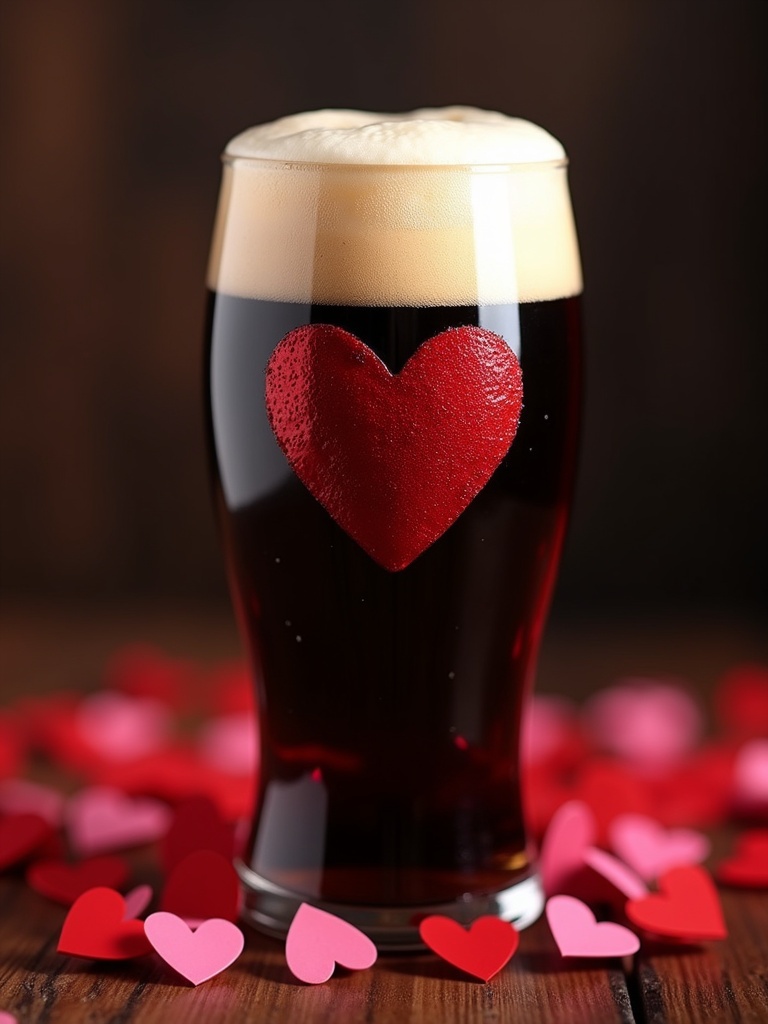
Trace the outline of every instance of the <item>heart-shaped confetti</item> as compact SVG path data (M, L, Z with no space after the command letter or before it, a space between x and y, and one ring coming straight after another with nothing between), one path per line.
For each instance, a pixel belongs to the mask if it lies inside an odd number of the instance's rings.
M204 849L215 851L228 860L232 859L234 851L234 826L223 819L216 805L206 796L195 796L183 801L174 809L172 822L161 844L161 856L166 871L170 871L191 853Z
M18 1020L16 1016L7 1011L0 1010L0 1024L18 1024Z
M129 876L128 864L118 856L106 855L89 859L76 863L70 863L60 860L41 860L31 865L26 874L26 879L31 888L43 895L66 906L70 906L77 898L90 889L98 887L116 889L124 885Z
M392 572L405 568L448 529L491 477L514 440L522 406L522 375L518 361L509 343L492 332L473 326L454 327L424 341L399 373L393 374L367 345L345 330L324 323L299 327L285 336L272 352L266 373L266 406L271 427L294 472L335 521L380 565Z
M716 871L716 878L724 885L751 888L768 888L768 830L751 830L738 837L735 850L731 857L721 862Z
M158 840L167 832L172 816L169 807L151 798L131 799L117 789L106 787L89 787L74 795L67 805L66 815L70 840L74 849L82 857L139 846Z
M595 819L598 844L607 846L610 823L619 815L624 813L651 814L653 807L651 791L648 783L621 764L614 761L594 758L583 766L576 783L576 796L590 807Z
M10 815L0 820L0 871L27 860L42 848L50 840L54 833L50 823L36 814L25 813Z
M550 929L562 956L591 958L618 957L634 954L640 947L640 939L627 928L613 922L598 922L590 908L580 900L567 895L558 895L550 898L546 905L546 914Z
M240 889L238 876L231 862L219 853L209 850L199 850L190 854L177 864L171 872L161 895L160 910L174 914L188 922L197 922L213 918L220 918L234 922L238 919L240 904Z
M670 869L658 879L659 893L649 895L641 899L628 901L625 909L628 917L636 926L653 935L683 941L715 940L725 938L727 932L717 891L708 873L700 866L684 866Z
M125 920L137 918L148 908L153 896L153 890L151 886L147 884L140 884L125 894L124 898L125 910L124 914Z
M200 740L200 752L203 759L221 771L234 775L245 775L251 778L255 773L259 763L259 742L255 719L249 712L219 716L209 722L203 731Z
M594 737L604 749L648 770L659 770L673 764L693 749L703 730L703 718L698 705L687 691L676 685L645 679L629 679L598 693L588 701L584 712L587 723Z
M228 920L216 919L204 920L193 932L181 918L171 913L158 912L149 915L144 924L145 933L152 946L161 958L179 974L196 986L219 974L233 963L241 954L244 946L244 936L238 927Z
M141 956L151 951L151 946L145 934L143 922L130 919L126 920L126 909L123 897L112 889L99 887L89 890L78 898L70 909L64 922L58 944L58 951L64 954L92 959L121 960Z
M740 811L749 814L760 814L768 811L768 739L754 739L742 746L736 758L733 775L734 801Z
M154 699L132 697L116 692L105 691L89 695L79 706L76 716L76 726L85 742L103 758L116 761L126 761L145 756L161 748L167 741L170 731L170 714L166 705Z
M437 955L449 963L474 977L486 982L501 970L516 952L519 944L519 934L512 924L492 916L483 916L474 921L468 930L447 916L431 915L419 924L419 934L425 945Z
M584 864L588 867L606 883L613 892L602 893L596 889L593 880L588 881L586 888L591 898L595 898L600 902L604 901L604 894L610 901L612 894L619 894L621 909L627 899L635 899L640 898L647 894L648 890L641 878L628 866L606 852L596 847L590 847L584 853Z
M539 868L545 895L550 896L573 891L578 888L584 872L584 852L595 844L596 828L594 816L588 805L581 801L570 801L558 809L551 821L543 840L539 862Z
M609 838L611 846L618 856L646 881L653 881L670 868L688 864L699 864L707 858L712 847L706 835L690 829L667 830L651 818L643 815L625 814L615 818L609 825Z
M44 819L55 829L62 825L65 800L64 796L52 788L21 778L11 778L0 781L0 813L7 815L12 814L34 814Z
M354 926L334 915L302 902L293 918L286 939L286 958L290 971L300 980L309 984L319 984L328 980L333 974L336 964L351 970L363 970L371 967L377 958L377 950L372 941Z

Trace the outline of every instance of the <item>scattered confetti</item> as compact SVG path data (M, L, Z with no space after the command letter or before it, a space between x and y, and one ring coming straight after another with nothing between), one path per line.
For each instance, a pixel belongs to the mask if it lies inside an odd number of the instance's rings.
M151 946L145 934L143 922L126 918L126 904L121 894L110 888L101 887L91 889L79 897L71 907L64 922L57 947L58 952L73 956L95 959L120 960L142 956L151 951Z
M38 815L25 813L10 815L0 820L0 871L26 861L42 849L55 834L49 822Z
M114 692L104 691L90 695L84 699L76 711L75 726L82 740L100 756L109 761L129 761L145 756L162 748L168 740L171 728L171 716L168 707L155 698L137 698Z
M622 925L612 922L597 922L592 910L584 903L574 897L566 895L558 895L550 898L546 905L546 917L553 936L562 956L590 958L619 957L634 954L640 947L640 939L631 931Z
M747 831L737 838L735 850L731 857L721 862L716 871L717 880L725 885L749 888L768 888L768 829Z
M161 843L161 858L166 872L170 871L188 855L199 850L215 851L228 860L232 859L234 851L235 833L234 825L224 820L214 802L205 796L190 797L178 804L174 811L170 827Z
M34 814L44 819L55 829L62 825L65 799L61 793L49 787L21 778L13 778L0 781L0 814Z
M708 857L711 847L709 839L701 833L690 829L666 830L653 819L644 815L621 814L610 823L609 830L610 844L619 857L646 881L653 881L670 868L682 865L702 863Z
M285 953L288 966L294 976L308 984L318 984L327 981L333 974L336 964L351 970L363 970L371 967L377 958L377 950L372 941L354 926L334 915L302 902L294 916L287 935Z
M29 867L26 874L27 883L38 893L66 906L73 904L82 894L95 887L103 887L117 889L123 886L129 878L130 872L128 865L122 858L112 855L106 855L88 859L75 863L70 863L60 860L38 860Z
M468 974L487 982L504 967L517 950L519 943L519 934L512 924L493 916L483 916L475 920L468 929L448 917L433 915L424 919L419 925L419 933L425 945L439 957Z
M552 818L542 844L539 862L539 868L545 895L550 896L571 892L578 887L584 872L584 852L596 842L596 825L593 813L587 804L581 801L570 801L559 808Z
M149 916L144 923L146 937L160 957L179 974L196 986L219 974L233 963L240 955L244 947L244 935L238 927L228 920L210 919L202 922L194 931L179 917L171 913L157 912Z
M146 798L132 799L119 790L109 787L90 787L79 791L67 804L66 817L70 840L75 851L82 856L90 856L100 853L126 849L154 842L162 837L168 830L171 820L171 810L157 800Z
M727 934L717 891L708 873L701 866L683 866L670 869L658 878L659 892L627 903L626 913L632 923L646 932L658 937L684 941L696 941L724 939Z
M137 918L148 908L153 896L153 890L151 886L147 884L142 884L135 887L124 896L125 910L124 919L127 920Z
M168 877L160 899L161 910L174 914L189 922L196 922L213 918L220 918L234 922L238 919L240 907L240 881L230 859L213 850L198 850L189 854L173 868Z

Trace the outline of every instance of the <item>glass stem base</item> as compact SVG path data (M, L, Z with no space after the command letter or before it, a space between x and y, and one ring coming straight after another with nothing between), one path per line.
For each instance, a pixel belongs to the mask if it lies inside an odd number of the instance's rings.
M243 884L244 900L242 915L247 922L268 935L284 939L299 905L305 902L342 918L368 935L380 951L424 950L418 931L419 922L425 917L433 914L446 916L468 926L481 915L492 915L512 923L518 931L527 927L539 917L544 907L544 894L538 875L534 874L501 891L464 898L446 903L399 907L366 906L337 903L304 897L281 887L260 876L241 861L236 861L235 866Z

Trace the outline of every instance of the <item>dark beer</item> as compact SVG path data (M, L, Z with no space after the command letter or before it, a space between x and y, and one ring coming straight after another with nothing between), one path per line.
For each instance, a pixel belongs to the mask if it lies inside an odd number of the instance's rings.
M262 761L252 831L242 870L251 917L268 930L283 931L302 898L343 913L385 943L406 944L418 915L434 908L468 920L485 910L530 921L541 904L507 912L495 898L534 876L521 805L519 770L520 717L528 694L563 540L574 473L580 388L578 268L549 272L550 219L568 196L560 183L540 225L524 221L539 198L535 175L564 174L562 167L524 169L520 192L507 199L505 168L492 183L451 168L416 170L287 165L244 161L225 189L210 279L207 368L208 420L216 501L233 600L257 685ZM267 367L277 345L291 332L312 324L332 325L358 338L396 376L425 342L455 327L477 326L505 340L522 369L523 404L515 437L485 484L443 533L401 569L386 568L346 531L299 477L267 414ZM294 217L282 191L285 179L307 175L287 197L314 210L317 224L302 244L305 219ZM493 219L495 194L515 212L515 253ZM249 218L262 229L264 253L252 252L248 230L233 238ZM297 269L290 244L310 253ZM415 189L431 211L410 202ZM399 529L396 513L386 529Z

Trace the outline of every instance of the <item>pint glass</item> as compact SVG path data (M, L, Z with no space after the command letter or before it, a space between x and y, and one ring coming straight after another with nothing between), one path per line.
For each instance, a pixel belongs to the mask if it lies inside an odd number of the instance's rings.
M261 758L250 839L239 866L248 919L267 932L283 936L302 901L336 913L365 930L384 949L418 945L418 921L439 912L464 922L492 913L523 927L541 913L542 895L520 805L520 726L561 551L573 478L579 401L579 259L562 148L548 133L526 122L463 107L396 116L332 110L290 117L239 135L227 148L209 272L207 399L215 498L233 602L256 686Z

